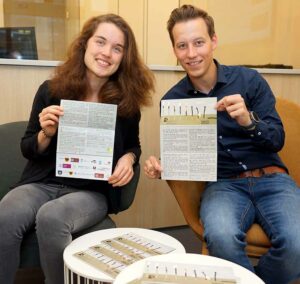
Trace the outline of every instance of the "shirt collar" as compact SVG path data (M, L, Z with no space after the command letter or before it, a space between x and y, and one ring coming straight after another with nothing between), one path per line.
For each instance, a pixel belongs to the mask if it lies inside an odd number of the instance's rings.
M218 61L214 59L214 63L216 64L217 70L217 78L216 85L223 85L227 83L228 81L226 77L225 70L224 71L224 66L220 64L219 63ZM185 85L186 83L186 88L188 91L188 93L193 93L198 91L194 88L194 87L188 75L186 75L186 80Z

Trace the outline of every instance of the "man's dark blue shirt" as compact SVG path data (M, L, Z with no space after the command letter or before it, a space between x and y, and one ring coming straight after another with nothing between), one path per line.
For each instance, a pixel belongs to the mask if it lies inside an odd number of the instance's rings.
M224 111L218 113L217 121L218 149L218 178L226 178L233 177L244 171L271 166L277 166L286 168L279 157L277 153L284 145L285 134L281 120L275 108L275 98L268 84L262 76L255 70L237 66L229 66L221 65L215 60L217 68L217 82L213 89L207 94L202 93L194 88L188 76L185 77L180 81L166 93L162 100L173 99L181 99L211 97L215 97L219 100L226 96L240 94L244 99L247 107L249 111L253 111L259 116L260 120L257 124L255 130L246 130L242 127Z

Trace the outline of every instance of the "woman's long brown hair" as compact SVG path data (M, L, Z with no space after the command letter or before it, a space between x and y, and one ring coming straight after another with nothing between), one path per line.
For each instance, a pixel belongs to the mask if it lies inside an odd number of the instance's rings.
M50 91L56 97L66 99L83 100L87 93L89 87L86 75L86 67L84 62L84 58L87 42L94 34L99 24L104 23L111 23L117 26L124 34L125 42L124 54L120 65L118 69L103 86L98 94L100 102L118 104L118 115L123 116L131 116L137 113L142 106L146 106L151 104L151 96L154 91L154 77L152 73L140 58L137 47L135 38L131 29L124 19L117 15L113 14L107 14L91 18L86 22L80 34L71 45L67 54L67 60L61 65L56 68L54 75L50 83Z

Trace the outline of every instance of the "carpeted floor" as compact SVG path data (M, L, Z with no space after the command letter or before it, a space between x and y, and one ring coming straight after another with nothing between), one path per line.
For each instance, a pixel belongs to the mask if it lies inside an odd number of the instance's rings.
M192 230L186 225L187 226L180 226L174 227L162 228L154 229L169 235L173 237L183 244L182 245L185 247L187 253L193 253L200 254L201 252L201 242Z

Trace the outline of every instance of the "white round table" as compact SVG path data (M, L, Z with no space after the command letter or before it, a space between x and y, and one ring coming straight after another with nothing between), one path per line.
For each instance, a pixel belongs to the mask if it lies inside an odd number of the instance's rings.
M120 273L118 275L113 283L116 284L125 284L138 278L142 277L144 270L146 261L155 261L175 263L189 264L209 266L218 267L231 267L237 279L237 283L242 284L265 284L260 278L250 271L241 266L231 262L218 258L210 256L198 254L193 254L187 253L188 254L177 253L174 254L153 256L146 259L140 260L130 265L126 268Z
M110 239L129 233L133 233L145 238L155 241L167 246L175 248L175 250L169 253L185 253L185 248L178 240L166 234L157 231L139 228L114 228L112 229L100 230L82 236L76 239L69 244L64 251L63 257L65 268L65 284L73 284L76 278L77 283L91 283L95 284L112 283L114 279L91 265L83 261L74 255L76 253L87 250L89 248L98 244L103 240Z

